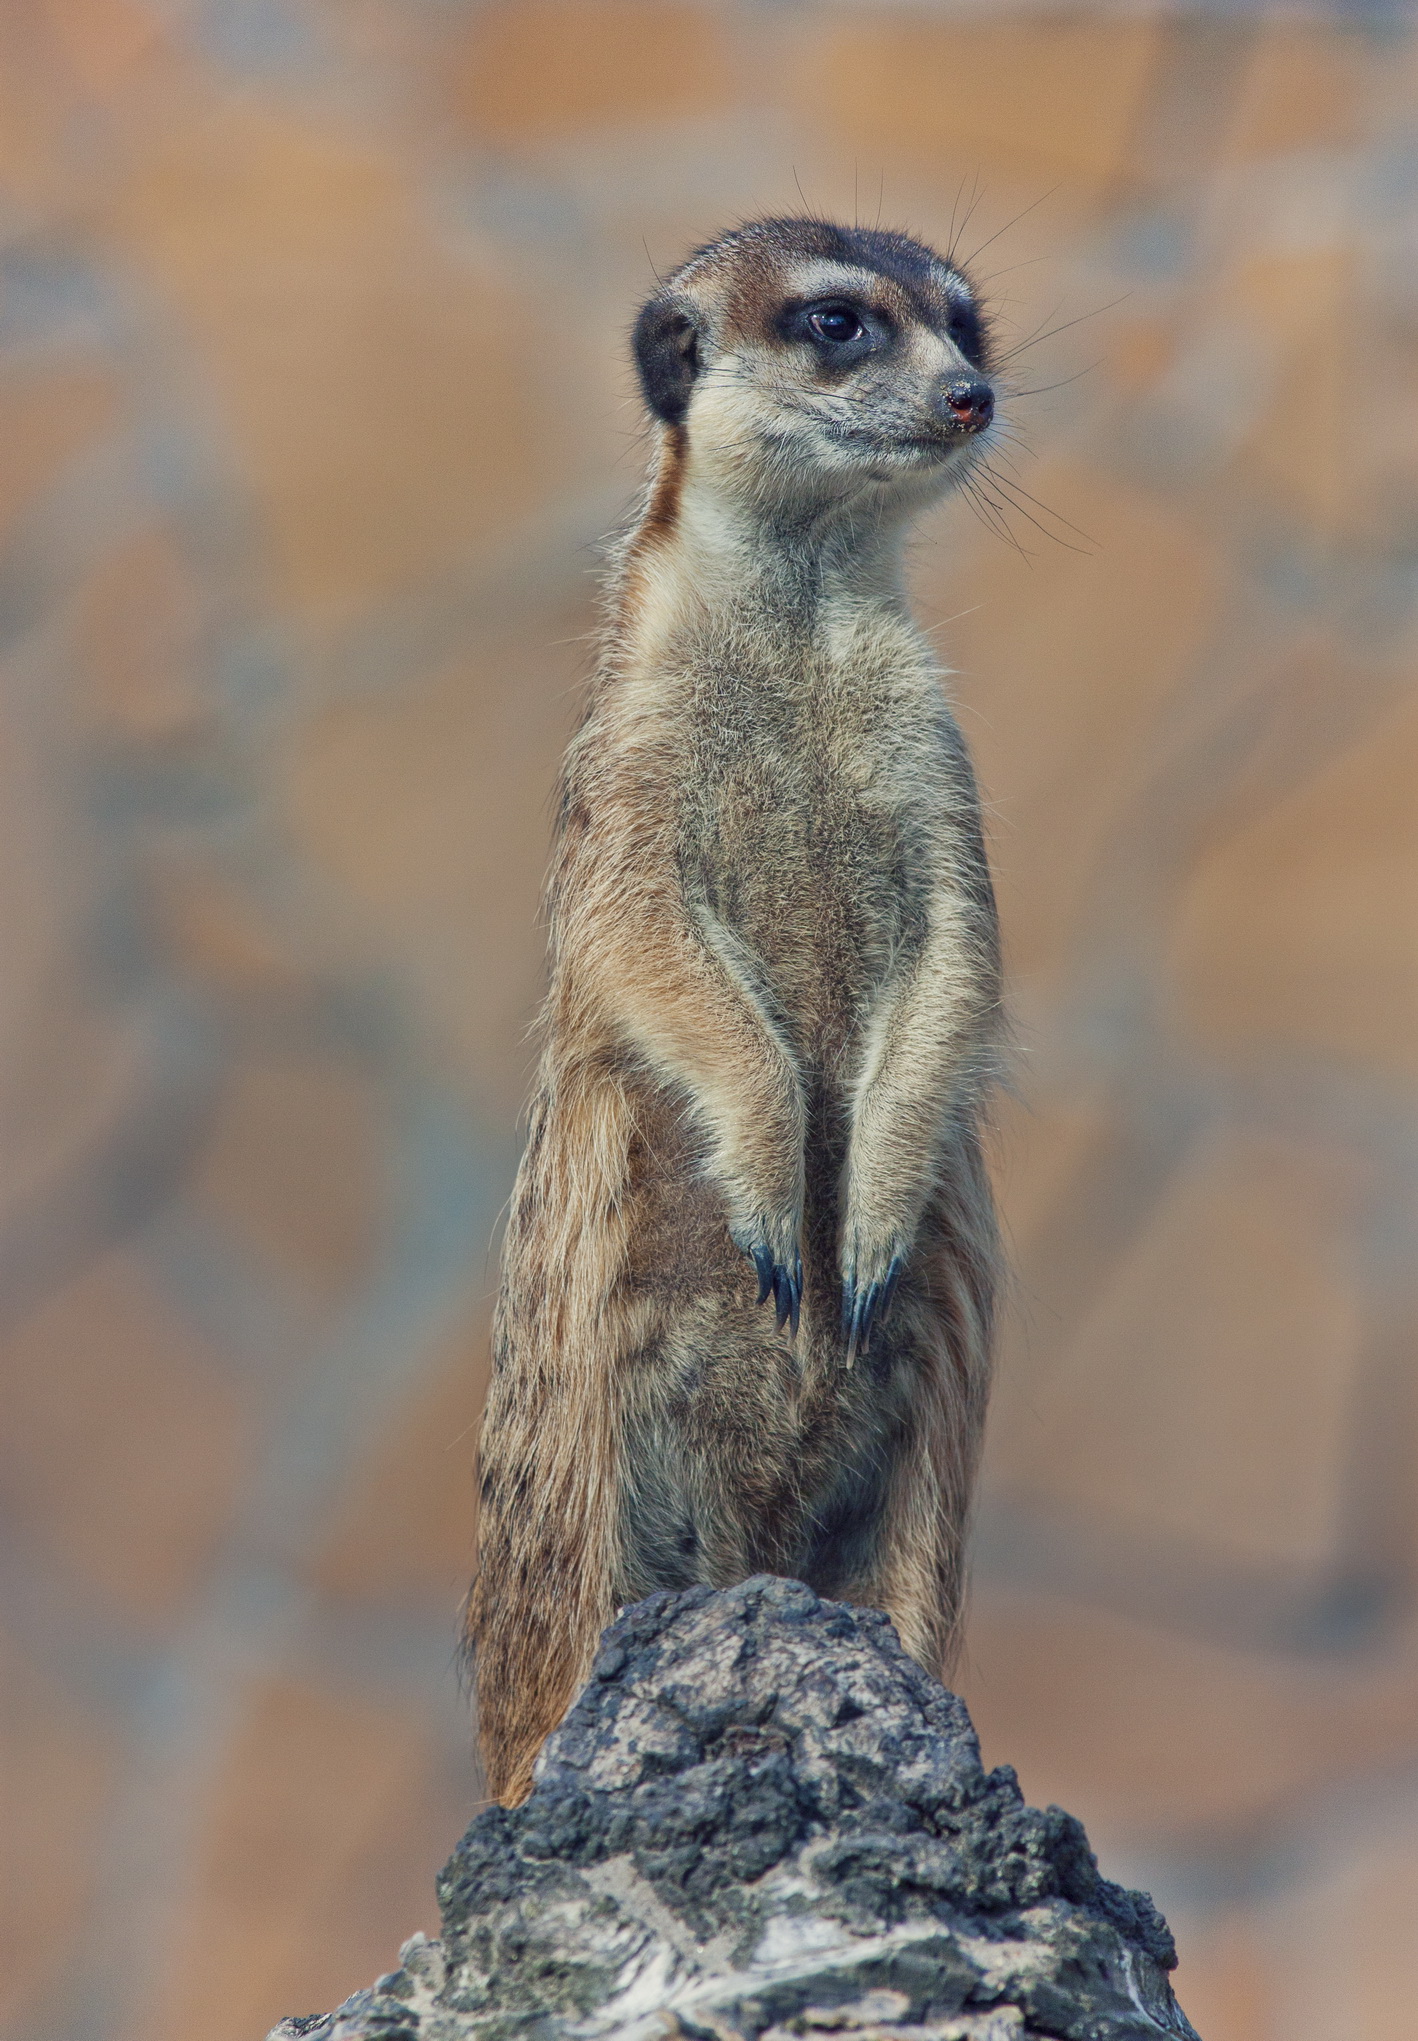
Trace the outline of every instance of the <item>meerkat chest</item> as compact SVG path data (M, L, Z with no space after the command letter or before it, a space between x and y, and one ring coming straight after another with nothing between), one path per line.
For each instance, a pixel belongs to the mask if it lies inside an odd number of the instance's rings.
M698 676L689 709L681 813L681 856L687 883L712 913L750 945L791 1007L820 1000L826 983L853 999L924 932L931 891L949 876L941 845L948 834L953 781L941 731L949 718L937 685L866 663L807 656L764 669L729 660Z
M825 875L846 855L855 869L924 845L951 799L951 719L937 678L912 659L883 657L878 648L849 639L839 646L805 637L772 646L766 655L731 641L720 655L712 648L696 662L680 710L685 763L686 809L706 857L731 860L737 845L758 860L771 842L793 857L815 862Z

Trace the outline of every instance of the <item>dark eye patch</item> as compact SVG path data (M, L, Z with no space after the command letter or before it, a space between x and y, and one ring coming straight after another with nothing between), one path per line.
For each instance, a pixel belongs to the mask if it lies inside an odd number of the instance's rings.
M963 296L952 293L946 329L950 338L969 362L976 367L983 367L986 342L984 323L973 301Z
M781 336L790 341L811 343L825 366L847 367L888 344L894 332L885 315L849 298L828 298L788 304L783 310L778 323Z

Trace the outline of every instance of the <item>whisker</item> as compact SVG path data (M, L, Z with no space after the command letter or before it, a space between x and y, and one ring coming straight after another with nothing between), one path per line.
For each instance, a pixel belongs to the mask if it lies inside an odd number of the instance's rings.
M1032 524L1043 534L1068 550L1087 556L1098 548L1096 540L1026 491L1016 482L999 474L997 470L989 470L991 485L1001 491L1010 507ZM1018 496L1033 505L1044 515L1073 532L1087 543L1082 546L1076 546L1056 532L1052 531L1018 501Z
M1013 419L1007 416L1001 419L998 415L980 451L985 456L1002 441L1017 447L1023 455L1035 459L1039 458L1038 451L1034 443L1016 423Z
M946 259L948 263L955 245L956 227L956 218L960 202L964 194L967 173L962 176L952 208L951 218L946 239L947 250Z
M1017 448L1023 456L1032 459L1038 459L1038 453L1033 443L1007 421L1002 423L997 420L994 430L995 436L990 442L990 446L998 446L1002 440Z
M955 259L959 238L965 231L983 196L978 169L974 175L974 183L970 203L957 231L954 226L953 214L951 236L946 256L947 263L952 266L956 266ZM961 193L963 194L964 182L962 178Z
M967 260L972 264L983 251L1030 213L1058 192L1062 187L1058 183L1024 208L975 249Z
M992 433L1009 438L1031 453L1034 451L1033 444L1025 435L1024 430L1012 416L1006 413L1002 416L998 414L991 429ZM1006 399L1012 393L1005 391Z
M1060 299L1055 305L1036 326L1021 345L1030 343L1051 320L1055 318L1063 306L1064 300ZM1005 324L1012 324L1012 321L1004 321Z
M1128 299L1133 293L1125 292L1118 297L1104 305L1089 311L1042 332L1037 332L1001 358L1001 365L1005 365L1029 348L1090 319L1100 316Z
M1032 566L1037 556L1034 550L1023 545L1007 522L1008 505L1002 503L982 488L981 493L992 506L1007 530L1011 542L1022 558Z
M1008 387L1005 392L1010 398L1039 396L1067 386L1094 372L1102 365L1101 360L1088 365L1073 374L1048 385L1031 388Z
M974 604L933 624L919 626L922 635L929 638L942 632L951 625L982 608L983 604Z
M1012 548L1023 558L1030 557L1010 528L1000 507L986 493L974 477L965 477L960 484L961 491L972 505L979 520L994 535Z
M1012 264L992 272L978 280L981 284L989 284L1022 268L1036 265L1049 258L1042 254Z
M996 470L991 470L992 480L1000 488L1034 506L1043 516L1052 520L1074 534L1084 542L1084 550L1097 551L1099 543L1095 537L1076 525L1024 488L1015 476L1003 476ZM1022 505L1017 503L1016 507L1025 515ZM1067 543L1060 538L1058 543Z

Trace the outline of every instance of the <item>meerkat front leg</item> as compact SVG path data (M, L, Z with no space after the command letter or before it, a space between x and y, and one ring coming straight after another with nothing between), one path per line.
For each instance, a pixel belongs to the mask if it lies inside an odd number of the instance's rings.
M669 856L648 863L642 843L640 863L625 876L615 917L603 917L594 965L600 1000L615 1030L659 1074L683 1093L706 1138L705 1171L723 1193L729 1234L759 1275L759 1303L772 1296L779 1324L798 1329L803 1282L801 1255L806 1108L800 1073L754 982L753 960L707 906L687 900ZM614 872L602 874L602 883L615 884ZM604 929L614 923L614 938L607 943Z
M924 944L912 965L882 986L870 1019L852 1102L851 1135L845 1173L841 1259L843 1332L849 1364L869 1345L874 1325L888 1312L897 1282L907 1264L938 1170L951 1107L972 1075L972 1057L997 1000L989 943L982 942L958 894L938 895Z

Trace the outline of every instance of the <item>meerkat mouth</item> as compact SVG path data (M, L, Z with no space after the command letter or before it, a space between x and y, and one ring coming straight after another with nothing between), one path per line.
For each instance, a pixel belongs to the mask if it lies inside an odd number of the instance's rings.
M958 433L947 435L915 435L897 443L904 445L937 461L946 460L958 454L965 454L978 444L978 435L971 433Z
M979 439L976 433L918 433L888 434L863 432L828 422L826 431L833 443L851 451L878 458L907 457L917 462L938 465L968 451Z

